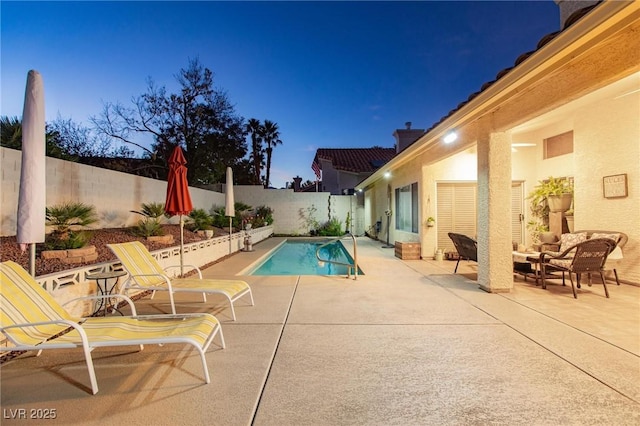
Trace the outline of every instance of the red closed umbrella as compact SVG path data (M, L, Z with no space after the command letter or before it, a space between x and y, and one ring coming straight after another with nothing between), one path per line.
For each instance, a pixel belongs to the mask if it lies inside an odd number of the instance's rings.
M184 224L183 215L190 213L193 208L188 186L186 160L180 147L176 145L168 161L169 168L167 189L165 205L165 212L171 216L180 215L180 273L183 274L183 232Z

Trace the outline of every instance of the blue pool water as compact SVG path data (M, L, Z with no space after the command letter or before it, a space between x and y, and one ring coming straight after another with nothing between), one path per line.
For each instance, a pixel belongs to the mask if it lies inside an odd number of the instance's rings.
M266 260L248 275L347 275L347 267L342 265L337 265L326 262L322 265L319 265L315 254L318 247L326 242L321 240L315 241L293 241L287 240ZM327 259L345 263L352 263L353 261L350 255L339 240L322 248L319 255L323 259ZM359 270L359 276L363 273Z

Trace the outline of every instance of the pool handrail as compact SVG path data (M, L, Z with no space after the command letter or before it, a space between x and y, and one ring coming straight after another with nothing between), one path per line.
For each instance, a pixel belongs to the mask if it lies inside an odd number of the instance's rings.
M324 247L335 242L347 238L343 236L341 237L334 238L324 243L317 247L316 252L316 258L321 262L326 262L347 267L347 278L351 278L351 271L353 268L354 274L354 280L357 280L358 273L357 250L357 244L356 239L354 235L348 232L348 236L350 236L353 242L353 258L354 264L346 263L332 260L322 259L319 254L320 250Z

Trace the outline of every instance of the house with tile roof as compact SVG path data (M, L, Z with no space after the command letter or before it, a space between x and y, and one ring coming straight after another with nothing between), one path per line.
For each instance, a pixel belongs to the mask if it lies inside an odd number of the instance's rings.
M329 192L333 195L342 195L353 194L356 185L388 162L396 155L414 142L424 134L424 129L411 129L412 122L405 122L405 128L395 130L392 135L396 139L395 148L385 148L378 146L367 148L322 148L318 149L312 163L312 169L319 181L318 190Z
M312 168L316 173L321 172L321 178L319 186L321 191L329 192L333 195L346 195L353 192L354 187L360 182L391 160L396 154L396 148L371 147L373 148L322 148L318 149L314 158Z
M489 292L510 292L513 286L513 242L530 246L534 242L525 225L532 218L526 197L538 183L550 176L571 178L574 186L574 229L599 229L623 232L629 237L617 271L622 282L640 285L640 111L640 1L583 1L555 0L559 7L561 21L559 30L542 38L534 51L522 53L510 67L498 72L495 79L486 83L409 145L355 187L364 193L364 228L383 220L386 211L391 211L390 227L381 230L382 240L388 232L390 242L419 242L422 258L433 258L436 249L454 250L447 233L452 231L474 237L478 244L478 286ZM435 217L435 226L426 226L428 217ZM610 191L614 181L616 190Z

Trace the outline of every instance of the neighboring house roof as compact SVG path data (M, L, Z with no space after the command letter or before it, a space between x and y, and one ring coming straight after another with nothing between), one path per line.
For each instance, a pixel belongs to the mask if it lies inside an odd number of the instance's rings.
M339 170L358 173L364 173L373 172L392 159L396 154L396 148L388 148L375 147L371 148L321 148L317 150L313 163L321 165L320 160L330 161L334 169Z

